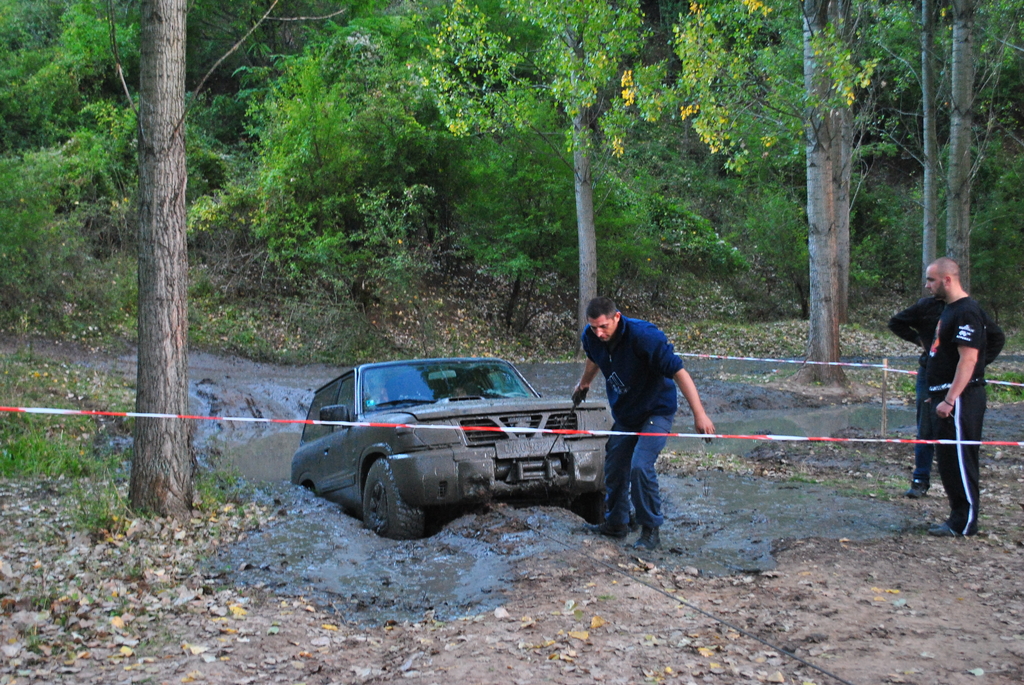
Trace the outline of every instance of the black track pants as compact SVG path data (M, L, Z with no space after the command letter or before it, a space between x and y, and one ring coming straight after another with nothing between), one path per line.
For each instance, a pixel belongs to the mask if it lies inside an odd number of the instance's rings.
M939 472L949 501L950 513L947 523L952 530L964 535L977 533L979 510L979 445L958 445L936 445L935 453ZM984 385L968 386L956 401L952 414L946 419L935 417L936 439L980 441L986 404L986 393ZM945 391L931 394L932 412L945 397Z

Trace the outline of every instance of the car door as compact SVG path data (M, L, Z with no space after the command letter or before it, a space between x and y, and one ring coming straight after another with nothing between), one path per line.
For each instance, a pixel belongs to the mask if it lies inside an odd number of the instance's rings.
M357 499L353 493L356 489L356 478L358 450L353 449L353 442L358 439L359 428L348 426L334 426L322 447L323 475L318 482L318 489L323 495L348 507L354 507ZM355 400L355 377L353 372L340 377L339 391L335 403L347 406L352 417L357 415Z
M300 445L293 459L292 481L297 484L312 485L316 491L320 491L320 483L326 475L324 453L328 446L330 437L334 431L334 426L315 424L305 424L300 441ZM341 383L340 377L316 391L307 415L307 420L319 420L321 408L336 404Z

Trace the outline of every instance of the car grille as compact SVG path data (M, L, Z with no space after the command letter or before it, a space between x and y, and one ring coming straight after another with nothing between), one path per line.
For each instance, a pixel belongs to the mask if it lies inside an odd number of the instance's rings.
M501 429L508 428L544 430L577 430L578 420L574 411L548 414L539 413L531 414L518 414L481 418L465 419L459 423L464 428L480 428ZM503 432L496 430L469 430L464 432L468 445L481 445L503 440L527 437L535 437L536 433L527 431Z

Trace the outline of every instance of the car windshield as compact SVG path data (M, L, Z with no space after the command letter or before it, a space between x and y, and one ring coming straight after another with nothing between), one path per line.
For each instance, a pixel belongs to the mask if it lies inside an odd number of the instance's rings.
M501 361L490 360L486 361L457 361L419 362L364 368L361 379L363 408L369 411L408 404L432 403L444 400L475 399L525 398L535 396L510 365Z

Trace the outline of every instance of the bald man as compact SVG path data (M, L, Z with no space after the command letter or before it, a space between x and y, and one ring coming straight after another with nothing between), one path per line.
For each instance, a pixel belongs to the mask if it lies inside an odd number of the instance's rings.
M926 287L933 296L945 303L929 353L927 368L929 398L935 418L935 438L963 441L980 441L986 404L984 367L997 356L1005 340L1003 333L961 286L959 265L949 258L940 258L926 268ZM937 465L950 507L950 514L946 521L929 528L928 534L941 537L971 536L977 533L979 510L979 445L958 444L936 445Z

